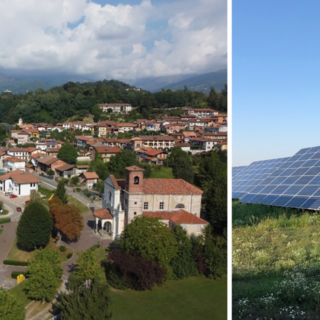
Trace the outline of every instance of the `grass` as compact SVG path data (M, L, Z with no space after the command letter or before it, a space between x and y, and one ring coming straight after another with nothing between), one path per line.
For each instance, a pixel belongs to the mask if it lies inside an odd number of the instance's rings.
M3 230L4 229L0 229L0 236L2 234Z
M227 284L225 279L216 281L202 277L195 277L177 281L167 281L163 286L154 288L152 291L115 290L111 289L111 296L113 299L113 320L136 320L140 319L157 320L192 320L196 319L207 320L213 319L218 320L227 319Z
M316 308L320 309L320 216L312 212L305 212L292 209L267 207L268 206L233 203L233 251L232 255L233 273L233 319L307 319L316 319Z
M26 281L24 281L14 287L8 290L8 292L9 292L15 296L20 303L24 306L28 305L32 300L28 299L26 293L24 292Z
M174 177L172 173L172 168L161 166L163 167L159 167L153 170L152 171L150 178L168 178L173 179Z
M69 195L68 196L68 202L72 203L79 209L81 213L91 213L91 210L81 202L76 199L73 197Z
M9 253L7 258L8 260L27 261L33 257L34 251L29 252L20 250L17 246L16 239ZM47 247L54 249L58 253L61 263L62 263L68 260L67 255L74 252L71 249L67 248L66 252L61 252L59 248L60 246L55 245L55 241L52 237Z
M1 213L0 211L0 215L6 215L10 212L9 211L4 209Z

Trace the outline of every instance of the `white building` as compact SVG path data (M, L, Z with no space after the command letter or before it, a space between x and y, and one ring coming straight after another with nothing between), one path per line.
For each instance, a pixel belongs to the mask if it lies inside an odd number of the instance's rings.
M99 104L99 105L103 112L108 112L108 109L112 109L112 112L119 113L128 113L132 111L132 105L127 103L106 103L104 104Z

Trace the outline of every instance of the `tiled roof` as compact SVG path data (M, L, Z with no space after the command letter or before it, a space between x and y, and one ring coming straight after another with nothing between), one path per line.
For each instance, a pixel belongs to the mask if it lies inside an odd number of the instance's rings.
M97 152L101 154L107 154L120 153L122 152L120 148L116 147L96 147Z
M156 135L158 136L154 135L156 136L144 136L136 137L130 140L137 140L148 141L152 140L161 141L173 141L174 139L170 136L162 136Z
M118 123L117 126L120 127L136 127L136 125L131 123Z
M114 175L110 175L110 177L116 189L122 189L122 187L118 184L118 180L116 179L115 179ZM121 179L121 182L123 180L124 182L124 179Z
M170 220L175 223L178 224L208 224L208 222L200 218L195 215L188 212L182 209L175 211L156 211L154 212L150 211L146 211L142 213L145 216L150 217L159 218L162 220Z
M37 160L39 161L37 162L42 163L46 165L49 165L59 160L58 158L51 156L46 156L40 159Z
M37 183L41 183L41 180L37 177L32 174L18 174L20 175L15 175L11 177L17 184Z
M185 195L194 194L202 194L203 191L187 182L182 179L153 179L143 179L143 190L144 194L181 194Z
M87 179L99 179L99 177L96 172L83 172L84 177Z
M146 151L145 154L149 156L155 156L164 152L162 150L150 149Z
M12 158L7 158L2 161L5 162L10 161L13 162L25 162L25 160L19 158L15 158L11 157Z
M85 169L89 168L89 165L76 165L76 168L81 169Z
M15 175L23 174L24 172L21 170L17 169L0 176L0 181L4 181L10 178Z
M144 169L139 167L135 165L133 166L125 167L125 170L132 171L144 171Z
M71 169L75 167L75 165L68 164L64 164L66 165L63 165L59 167L58 167L54 170L62 171L66 171Z
M103 208L105 209L96 209L93 213L93 215L101 219L113 219L113 217L109 210L110 209Z

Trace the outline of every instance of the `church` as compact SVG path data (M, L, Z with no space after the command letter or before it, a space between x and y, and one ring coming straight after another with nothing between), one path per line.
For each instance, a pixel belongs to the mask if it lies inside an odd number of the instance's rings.
M199 235L208 222L200 218L202 190L181 179L161 179L143 178L144 169L136 166L125 167L125 179L117 179L112 175L106 178L102 203L102 209L98 209L93 212L95 220L95 230L98 231L102 228L107 231L113 240L119 237L126 226L136 217L142 215L150 217L158 218L171 228L176 224L180 224L189 234Z

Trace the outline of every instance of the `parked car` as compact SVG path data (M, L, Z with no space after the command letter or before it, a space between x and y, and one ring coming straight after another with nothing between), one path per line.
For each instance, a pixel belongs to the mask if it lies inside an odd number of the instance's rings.
M17 212L21 212L22 210L22 208L20 207L18 207L16 208Z
M11 193L10 198L17 198L17 196L12 194Z

